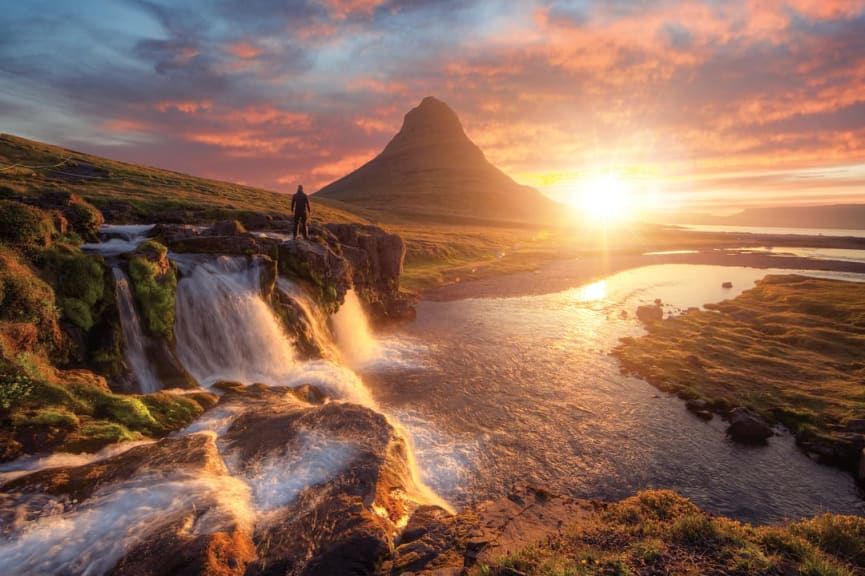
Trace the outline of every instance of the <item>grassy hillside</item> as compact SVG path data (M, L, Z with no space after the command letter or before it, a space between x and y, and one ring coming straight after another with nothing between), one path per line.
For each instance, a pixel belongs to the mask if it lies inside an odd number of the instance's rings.
M46 192L64 191L76 193L101 209L109 222L148 222L160 219L179 221L207 221L236 217L254 212L290 214L290 196L240 185L195 177L170 171L115 161L9 135L3 133L0 137L0 196L36 196ZM353 222L364 221L363 217L316 201L314 220L333 222Z

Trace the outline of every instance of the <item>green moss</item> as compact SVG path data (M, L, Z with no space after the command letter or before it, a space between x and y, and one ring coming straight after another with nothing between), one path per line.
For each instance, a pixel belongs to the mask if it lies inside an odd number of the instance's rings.
M51 216L47 213L37 208L18 202L7 200L0 200L0 242L26 246L45 246L49 245L55 232Z
M32 322L42 330L50 330L50 325L57 320L57 310L55 304L55 294L51 287L37 276L19 253L7 247L0 245L0 321L5 320L16 322Z
M37 259L38 264L44 271L50 283L54 286L62 316L85 331L89 331L96 321L97 307L103 299L105 270L100 258L85 255L76 248L68 245L59 245L42 252Z
M105 445L118 442L138 440L142 439L141 433L132 432L121 424L105 421L90 421L81 428L80 432L83 441L90 442L97 442Z
M175 430L187 426L198 416L203 413L204 407L194 400L183 396L172 395L164 393L157 393L141 397L141 402L145 405L155 421L155 425L162 431Z
M175 306L177 277L173 265L165 261L165 269L162 270L157 262L164 260L167 248L153 241L148 241L136 250L136 255L131 259L129 267L134 293L143 318L145 327L151 335L162 337L169 341L173 341L173 328L175 316Z
M94 403L96 410L96 415L119 423L132 430L148 432L157 427L157 423L145 404L137 397L106 393L97 396Z
M0 360L0 411L10 409L11 407L19 404L25 400L32 394L34 387L34 383L31 378L24 373L21 369L7 362Z
M13 416L13 424L16 426L34 426L54 428L76 429L79 424L79 418L73 413L63 408L43 408L31 413L18 413Z

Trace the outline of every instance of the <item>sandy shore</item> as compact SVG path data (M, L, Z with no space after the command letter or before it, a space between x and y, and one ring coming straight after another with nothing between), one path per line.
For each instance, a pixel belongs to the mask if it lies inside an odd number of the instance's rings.
M671 264L714 265L765 269L774 268L794 270L811 270L865 274L865 263L789 256L780 256L767 253L749 253L713 250L682 254L613 254L544 262L538 270L473 280L439 287L423 292L422 298L431 301L450 301L471 298L500 298L553 293L579 286L624 270L650 265Z

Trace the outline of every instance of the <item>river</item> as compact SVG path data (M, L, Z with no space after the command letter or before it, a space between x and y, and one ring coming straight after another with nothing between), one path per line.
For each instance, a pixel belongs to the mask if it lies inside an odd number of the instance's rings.
M623 376L609 352L622 336L640 335L643 330L633 314L637 306L661 298L668 314L734 296L767 274L791 271L695 265L657 265L624 271L592 284L555 293L511 298L481 298L419 304L417 320L382 338L382 359L357 368L382 409L397 416L411 431L422 476L441 495L458 505L504 494L516 482L531 482L580 497L619 499L646 488L669 488L684 494L709 511L752 522L772 522L826 512L863 514L865 506L850 475L815 463L796 448L790 435L773 438L766 447L745 447L726 439L724 423L716 419L706 424L687 412L681 400L659 392L641 379ZM721 288L724 281L733 281L733 289Z

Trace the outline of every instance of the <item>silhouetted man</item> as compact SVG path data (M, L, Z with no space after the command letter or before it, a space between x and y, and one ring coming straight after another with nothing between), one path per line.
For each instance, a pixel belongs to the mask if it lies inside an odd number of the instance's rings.
M308 196L304 193L302 185L299 185L297 191L292 197L291 206L294 217L293 236L296 241L299 227L301 227L303 238L308 239L308 218L311 214L311 208Z

